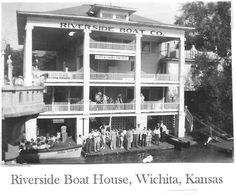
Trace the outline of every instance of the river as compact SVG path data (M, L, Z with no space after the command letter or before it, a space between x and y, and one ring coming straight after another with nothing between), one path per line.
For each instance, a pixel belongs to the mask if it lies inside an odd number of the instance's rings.
M152 163L178 163L182 162L191 163L230 163L234 162L232 155L216 151L201 144L199 144L189 148L185 148L180 151L172 149L168 150L162 150L152 151L145 153L139 153L119 154L100 156L96 156L77 159L49 160L44 160L39 163L43 164L96 164L127 163L142 163L142 161L146 156L151 155L154 157Z

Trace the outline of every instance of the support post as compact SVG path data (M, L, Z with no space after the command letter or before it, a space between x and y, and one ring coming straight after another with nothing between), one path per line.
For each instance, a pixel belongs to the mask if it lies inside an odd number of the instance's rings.
M135 100L136 114L140 114L141 112L141 80L141 39L142 35L141 34L137 34L136 37L136 47L135 64Z
M185 133L185 120L184 103L184 82L183 77L185 62L185 52L184 43L185 39L186 38L182 37L180 39L180 45L179 60L180 58L179 67L179 112L178 133L178 137L184 137Z
M31 86L32 84L32 31L34 27L31 25L27 24L25 28L26 32L25 42L24 51L24 63L23 67L24 79L24 85L27 86Z
M84 36L83 53L83 61L84 79L84 85L83 89L84 101L84 115L89 115L90 99L89 97L90 95L90 88L89 84L90 78L90 61L89 44L90 37L89 35L91 31L87 29L85 29L84 32Z
M35 118L33 119L31 119L25 122L25 132L26 140L29 141L31 140L29 139L33 139L36 140L37 136L37 119Z

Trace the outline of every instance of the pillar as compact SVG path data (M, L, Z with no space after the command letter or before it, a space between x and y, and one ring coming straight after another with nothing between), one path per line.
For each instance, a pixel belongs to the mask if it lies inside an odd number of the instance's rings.
M24 63L23 67L24 81L24 85L27 86L31 86L32 84L32 34L33 26L28 24L27 24L25 28L26 32L25 42L24 49Z
M84 99L84 109L83 128L83 133L86 138L89 132L89 117L90 99L90 84L89 86L90 78L90 62L89 43L91 30L85 29L84 31L84 35L83 54L83 61L84 79L83 93Z
M136 127L139 123L140 124L140 128L142 131L145 126L147 129L147 115L145 114L138 114L136 118Z
M84 115L89 115L89 109L90 103L89 99L90 93L90 88L89 84L90 76L90 61L89 44L90 37L89 35L91 31L87 29L85 29L84 32L84 36L83 53L83 61L84 79L83 93L84 97Z
M87 137L89 133L89 117L85 117L84 119L83 117L83 133L84 137Z
M35 118L36 119L31 119L26 122L25 123L25 134L27 141L31 141L29 140L32 139L36 140L37 136L37 119Z
M185 133L185 120L184 103L184 81L183 77L184 73L185 60L185 56L184 39L186 38L182 37L180 39L180 45L179 60L180 58L179 67L179 106L178 129L178 137L184 137Z
M141 34L137 34L136 37L136 47L135 64L135 100L136 114L142 113L141 112L141 95L140 97L141 91L141 39L142 35Z
M81 118L77 117L76 120L76 142L77 144L77 139L79 135L80 135L84 136L83 129L83 118Z

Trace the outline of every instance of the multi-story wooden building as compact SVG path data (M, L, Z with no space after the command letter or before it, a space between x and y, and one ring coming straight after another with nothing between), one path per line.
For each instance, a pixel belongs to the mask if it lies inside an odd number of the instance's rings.
M24 67L24 77L25 85L30 85L41 75L47 72L46 91L44 99L47 111L40 114L38 118L27 122L25 126L27 137L35 138L37 135L54 134L59 131L62 124L66 124L70 135L75 139L78 134L87 135L90 129L101 123L110 124L112 128L125 128L139 124L143 127L153 127L159 120L163 120L170 132L180 137L185 135L184 88L184 80L183 76L185 63L184 33L191 28L165 24L142 17L135 14L136 9L95 4L75 7L48 12L17 12L18 32L19 43L24 45L25 54ZM178 54L175 63L169 63L168 58L165 54L166 44L171 41L178 43ZM103 95L107 96L103 102L99 100Z

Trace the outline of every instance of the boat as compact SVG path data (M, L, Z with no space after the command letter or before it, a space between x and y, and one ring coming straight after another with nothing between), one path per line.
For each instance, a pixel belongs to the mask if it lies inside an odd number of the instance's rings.
M75 158L79 158L81 157L82 145L78 145L74 144L70 145L71 144L65 145L67 144L55 144L54 146L50 148L40 149L36 149L22 150L18 158L18 161L22 163L35 163L40 162L40 160L60 159Z
M221 152L230 153L228 154L233 154L234 146L233 138L229 139L223 139L219 137L218 136L216 140L216 138L211 140L210 142L206 144L209 147Z
M189 141L185 141L178 138L172 135L168 134L164 134L163 137L164 137L164 141L165 141L170 144L174 145L176 149L187 148L191 147L190 146L190 142Z

